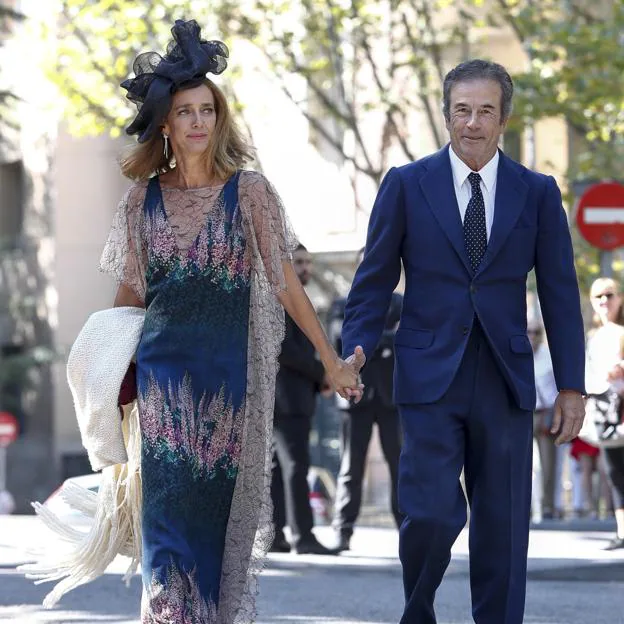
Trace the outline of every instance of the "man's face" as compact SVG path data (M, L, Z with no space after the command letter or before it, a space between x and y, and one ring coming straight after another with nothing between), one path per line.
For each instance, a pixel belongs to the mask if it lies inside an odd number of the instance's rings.
M294 252L293 259L293 264L297 275L304 286L307 285L311 277L313 269L312 258L311 254L304 250L298 250Z
M501 107L502 95L501 86L496 82L488 79L459 82L453 86L450 93L450 104L449 111L450 119L445 123L450 135L450 139L453 150L473 171L478 171L495 155L500 137L505 128L506 122L502 118L502 111Z

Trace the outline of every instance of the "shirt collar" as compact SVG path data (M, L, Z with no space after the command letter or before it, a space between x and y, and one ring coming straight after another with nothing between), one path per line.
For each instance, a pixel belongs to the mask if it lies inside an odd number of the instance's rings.
M451 146L449 146L449 153L452 172L455 183L461 188L466 181L469 175L472 171L457 155ZM499 151L497 150L495 154L485 166L478 172L488 192L492 193L496 182L499 159Z

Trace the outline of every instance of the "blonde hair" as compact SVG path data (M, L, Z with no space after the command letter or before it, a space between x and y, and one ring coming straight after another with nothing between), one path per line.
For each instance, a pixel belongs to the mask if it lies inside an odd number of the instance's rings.
M254 150L244 139L233 118L226 98L222 90L207 77L202 83L210 89L214 97L216 116L216 122L210 143L204 154L207 169L218 179L225 180L248 162L254 159ZM164 154L164 139L161 133L156 133L145 142L134 145L122 158L120 164L123 175L134 181L144 181L154 175L168 172L175 168L175 163L171 163L174 156L170 153L167 159Z
M620 284L616 279L609 277L598 277L592 284L590 288L590 297L593 297L592 293L596 290L600 289L601 290L607 287L611 287L617 295L621 297L621 289ZM615 322L616 324L624 326L624 303L622 300L620 304ZM594 313L593 320L593 326L598 327L602 324L598 315Z

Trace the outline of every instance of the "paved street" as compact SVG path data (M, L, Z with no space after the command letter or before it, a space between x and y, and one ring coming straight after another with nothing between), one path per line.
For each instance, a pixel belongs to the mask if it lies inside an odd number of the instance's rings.
M272 555L261 579L258 624L389 624L398 622L402 601L400 568L397 557L397 533L391 529L362 528L355 534L352 552L336 557ZM624 551L609 553L601 551L611 534L603 531L536 530L532 532L530 555L526 624L624 624ZM124 561L116 561L105 576L89 586L82 587L69 594L55 610L45 611L38 607L48 588L34 585L17 574L14 565L29 560L28 551L49 542L50 534L32 517L0 517L0 620L25 624L54 623L88 624L102 622L118 624L137 624L141 582L136 576L128 590L121 581ZM437 609L439 624L469 624L469 603L467 541L465 532L455 546L453 560L438 594ZM321 539L329 536L328 528L322 527L316 530Z

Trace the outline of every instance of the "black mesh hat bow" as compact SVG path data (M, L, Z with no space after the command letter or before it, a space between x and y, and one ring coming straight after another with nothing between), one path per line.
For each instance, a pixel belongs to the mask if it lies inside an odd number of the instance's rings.
M126 97L137 105L138 114L126 130L128 135L139 134L138 141L143 143L159 130L170 107L173 94L180 89L191 88L202 83L207 73L220 74L227 68L228 49L221 41L207 41L200 38L201 28L195 20L177 20L171 30L173 39L169 44L164 57L155 52L141 53L135 60L133 66L135 77L124 81L121 85L127 92Z

